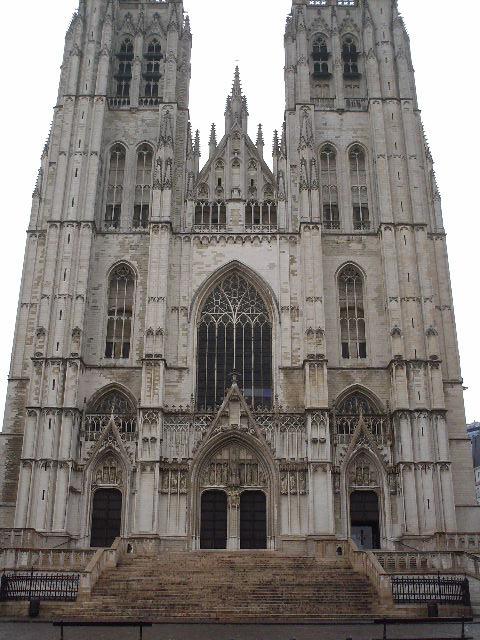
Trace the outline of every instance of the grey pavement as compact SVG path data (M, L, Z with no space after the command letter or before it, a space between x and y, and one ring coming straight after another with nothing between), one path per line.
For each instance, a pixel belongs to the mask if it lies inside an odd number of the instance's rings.
M369 640L382 638L382 627L365 624L348 626L314 625L206 625L157 625L144 631L143 640L348 640ZM0 640L60 640L60 630L47 623L0 623ZM396 639L421 640L425 638L460 638L460 625L432 625L415 626L408 625L390 628L388 638ZM139 629L69 628L65 629L64 640L137 640L139 636ZM480 621L467 625L468 636L480 640Z

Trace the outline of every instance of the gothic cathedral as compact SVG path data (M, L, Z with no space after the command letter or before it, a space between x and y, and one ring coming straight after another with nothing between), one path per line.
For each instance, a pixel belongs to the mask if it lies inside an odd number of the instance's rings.
M54 543L80 548L110 546L118 536L155 538L163 549L274 549L290 553L308 553L312 539L353 540L363 549L395 549L443 534L480 531L464 412L462 384L440 198L419 112L407 33L395 0L294 0L285 31L285 119L274 136L272 164L265 161L263 129L249 137L248 108L237 67L226 105L224 133L211 129L208 161L201 167L199 133L192 133L189 110L191 31L181 0L82 0L67 33L57 104L33 197L1 445L0 527L37 531Z

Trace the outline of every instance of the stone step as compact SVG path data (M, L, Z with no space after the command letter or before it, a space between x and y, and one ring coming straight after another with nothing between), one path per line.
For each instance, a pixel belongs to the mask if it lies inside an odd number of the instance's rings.
M157 556L128 556L122 560L117 568L107 570L99 580L89 600L63 605L55 614L73 620L121 620L142 619L164 622L169 620L188 622L198 621L223 622L292 620L292 621L371 617L379 612L374 591L368 580L353 571L344 559L322 562L306 557L287 557L275 552L192 552L162 553Z

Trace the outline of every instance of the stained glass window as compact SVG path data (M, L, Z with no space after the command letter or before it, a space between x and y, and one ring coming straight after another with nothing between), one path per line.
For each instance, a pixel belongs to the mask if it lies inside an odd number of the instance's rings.
M252 284L237 273L231 273L221 280L211 293L202 310L198 327L197 396L197 404L200 409L212 408L223 402L226 390L231 386L234 374L248 402L255 406L270 406L272 401L272 325L265 303Z

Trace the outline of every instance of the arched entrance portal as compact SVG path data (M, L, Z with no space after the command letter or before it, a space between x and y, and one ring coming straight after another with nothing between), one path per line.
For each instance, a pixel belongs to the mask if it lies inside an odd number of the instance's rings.
M235 432L218 438L217 446L212 447L206 455L202 457L192 475L192 517L193 548L231 550L273 548L274 542L274 481L270 465L262 449L262 443L249 443L250 435L240 437Z
M267 530L266 507L266 497L264 491L244 491L240 497L240 549L265 549L267 546Z
M202 549L227 549L227 496L224 491L216 490L209 490L202 493L201 504L201 528L200 545Z
M94 493L92 512L91 537L91 547L110 547L116 538L121 534L122 493L116 489L99 489Z
M350 509L351 537L360 549L380 549L380 519L379 502L377 493L373 491L353 491L350 496Z

